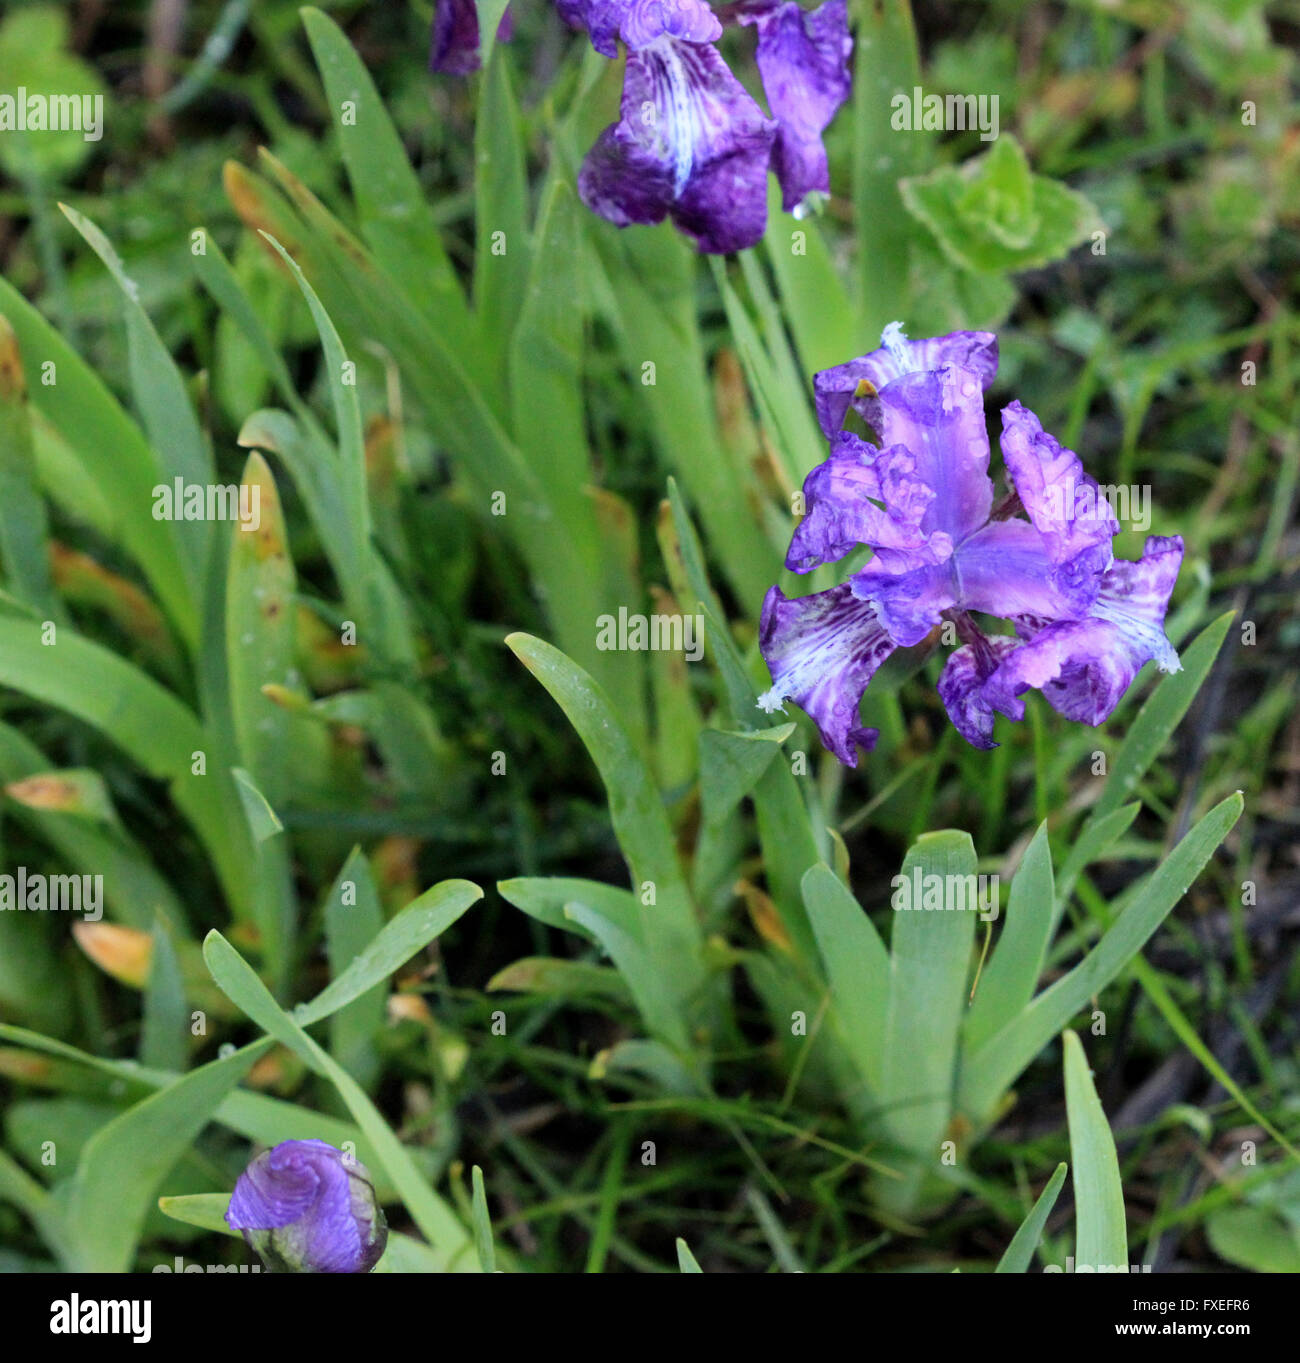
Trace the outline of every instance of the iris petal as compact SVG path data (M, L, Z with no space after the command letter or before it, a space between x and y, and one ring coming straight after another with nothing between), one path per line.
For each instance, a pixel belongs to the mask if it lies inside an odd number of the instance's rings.
M761 707L770 712L782 708L787 698L794 701L816 721L824 745L849 767L857 766L858 747L870 752L879 733L858 723L858 705L868 682L895 647L870 605L856 598L846 583L823 592L791 600L774 585L765 599L760 625L760 647L772 673L773 687L758 699Z
M992 739L995 713L984 694L984 685L999 663L1018 648L1017 640L1008 636L992 636L977 647L967 644L954 650L948 659L937 683L938 693L955 728L974 747L987 750L998 746Z
M994 333L960 331L933 338L910 340L903 335L900 323L891 323L882 334L882 346L869 354L814 375L814 394L817 417L828 440L840 429L851 404L872 425L873 409L869 406L875 391L906 374L931 372L949 364L975 373L981 388L987 392L998 366L998 343Z
M1101 592L1088 619L1020 627L1029 638L990 677L985 693L990 705L1016 720L1024 716L1023 691L1039 688L1052 706L1069 719L1093 725L1101 724L1112 712L1144 663L1153 659L1164 672L1180 670L1177 654L1163 632L1163 620L1184 552L1181 537L1148 537L1142 558L1138 563L1116 560L1103 578Z
M829 192L829 170L821 134L850 93L848 61L853 46L849 31L846 0L832 0L809 12L790 0L760 12L741 12L740 23L756 25L758 36L756 58L768 104L779 125L772 159L783 193L783 205L788 212L797 206L810 191Z
M766 118L711 45L661 37L628 55L619 123L605 130L585 160L578 181L580 195L589 208L616 225L657 223L670 214L681 230L694 238L702 251L721 253L743 249L761 239L766 223L766 172L776 125Z

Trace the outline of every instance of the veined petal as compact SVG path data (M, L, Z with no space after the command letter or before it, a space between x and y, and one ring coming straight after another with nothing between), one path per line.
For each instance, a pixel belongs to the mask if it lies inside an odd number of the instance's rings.
M954 567L958 580L958 605L1009 620L1031 615L1051 620L1085 617L1097 598L1102 578L1100 568L1093 574L1062 573L1059 565L1051 559L1044 537L1026 521L1017 519L991 522L960 543L954 553Z
M854 595L872 604L883 627L896 646L909 647L919 643L939 621L942 611L957 604L951 567L945 562L934 561L934 554L916 554L917 564L893 571L872 564L849 579Z
M989 444L983 409L981 380L974 371L947 364L937 370L910 372L884 385L873 400L872 423L883 445L903 444L915 459L915 474L935 495L920 525L923 532L944 531L955 545L987 522L992 503L992 484L988 475Z
M984 694L984 685L1000 663L1020 646L1014 638L1007 636L987 636L983 645L965 644L950 653L937 685L938 693L955 728L974 747L987 750L998 746L992 739L995 713Z
M1086 474L1077 456L1044 430L1037 416L1015 400L1003 409L1002 453L1012 483L1032 523L1042 537L1049 557L1058 567L1061 580L1074 585L1095 584L1112 561L1111 542L1121 527L1094 479Z
M693 43L715 43L722 35L722 25L705 0L624 0L619 34L631 50L638 50L665 36Z
M758 33L756 59L768 103L779 125L772 161L782 188L784 208L789 212L811 191L829 192L829 171L821 134L850 93L848 61L853 46L849 31L846 0L829 0L813 11L806 11L790 0L758 13L741 11L739 22L756 26Z
M998 365L998 344L994 333L961 331L914 341L903 336L901 323L895 322L884 328L881 347L867 355L814 375L815 406L821 427L828 440L840 429L851 404L873 425L870 401L882 387L905 374L932 372L948 364L973 372L985 392L993 381Z
M706 252L722 253L742 249L760 240L766 223L766 175L775 125L765 117L711 45L662 37L628 55L619 123L605 130L585 160L578 181L580 196L590 209L618 226L659 222L668 214Z
M760 649L771 671L773 686L757 702L767 712L783 708L785 700L795 700L817 723L824 745L848 766L856 767L859 747L870 752L879 732L859 724L858 705L870 679L895 647L870 605L856 598L847 583L828 590L798 599L787 599L778 586L771 587L765 599L760 625Z
M1154 659L1163 671L1178 671L1181 665L1163 630L1163 619L1182 559L1183 542L1176 537L1149 537L1140 562L1115 561L1103 579L1101 592L1088 619L1022 627L1029 638L994 672L985 689L986 698L993 707L1015 719L1023 718L1022 692L1032 687L1041 690L1051 705L1069 719L1097 726L1110 715L1144 663Z

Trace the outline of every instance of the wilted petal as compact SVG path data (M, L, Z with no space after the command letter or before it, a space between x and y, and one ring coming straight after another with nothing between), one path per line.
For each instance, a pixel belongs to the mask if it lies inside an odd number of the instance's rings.
M628 56L619 123L605 130L585 160L578 179L580 196L590 209L618 226L655 223L670 214L680 229L694 238L702 251L721 253L742 249L760 240L766 223L766 172L775 125L766 119L711 45L660 38Z
M773 687L759 698L759 706L770 712L781 708L786 700L794 700L818 725L824 745L848 766L857 766L857 750L871 751L879 732L860 725L857 708L869 680L895 647L880 625L872 608L853 594L848 584L844 584L800 599L787 599L778 587L772 587L765 598L760 626L760 648L772 675Z
M869 423L874 425L872 399L885 385L906 374L932 372L948 364L974 373L982 390L987 390L995 377L998 361L997 337L991 332L955 332L933 338L910 340L903 335L901 323L894 322L884 329L881 348L850 362L818 373L813 377L816 412L823 431L829 440L840 429L851 404Z
M948 658L937 685L938 693L955 728L973 747L990 750L998 746L992 739L995 713L983 692L985 683L1000 663L1020 645L1010 636L991 636L978 645L966 644L956 649Z
M1069 719L1097 726L1110 715L1144 663L1154 659L1162 671L1178 671L1181 665L1163 630L1163 620L1182 559L1183 542L1176 537L1149 537L1140 562L1116 560L1103 578L1100 594L1088 619L1021 628L1030 637L994 672L984 692L990 705L1017 720L1023 717L1022 693L1030 687L1040 689L1053 707Z
M1032 523L1042 537L1049 556L1058 567L1058 578L1065 587L1093 588L1112 561L1111 541L1121 528L1095 480L1086 474L1078 457L1045 431L1036 415L1015 400L1003 409L1002 452L1011 480Z
M852 48L845 0L830 0L815 10L806 11L791 0L758 12L741 12L740 22L758 27L757 63L771 112L779 124L772 161L782 188L785 210L795 208L811 190L829 192L829 171L821 134L850 93L848 61Z
M923 562L918 566L895 572L877 568L873 563L850 579L854 594L872 604L883 627L896 645L906 647L919 643L939 621L942 611L957 605L952 571L946 562Z
M444 74L466 75L478 69L480 64L478 16L474 0L437 0L434 13L429 66L432 71ZM502 15L496 38L500 41L509 41L513 32L512 17L508 8Z

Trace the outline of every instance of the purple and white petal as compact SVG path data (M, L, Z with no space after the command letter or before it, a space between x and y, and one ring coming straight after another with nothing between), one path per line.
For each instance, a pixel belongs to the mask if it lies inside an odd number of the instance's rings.
M1044 537L1025 520L992 521L960 543L954 552L954 570L959 580L958 603L961 607L1012 620L1029 615L1054 620L1085 617L1096 600L1101 582L1101 573L1091 576L1065 572L1051 559Z
M884 329L881 348L861 357L814 375L814 394L817 417L828 440L840 429L851 404L870 422L872 397L887 384L906 374L933 371L950 364L975 373L982 391L990 388L998 365L998 343L994 333L961 331L914 341L903 335L901 323L893 322Z
M848 63L853 44L849 31L846 0L832 0L809 12L789 0L758 12L740 12L740 23L756 25L758 35L756 60L769 106L779 125L772 162L783 191L783 206L788 212L798 206L810 191L830 192L829 172L822 134L851 90Z
M1103 578L1101 592L1088 619L1050 623L1040 629L1028 628L1029 639L996 670L984 690L990 705L1015 719L1023 718L1023 691L1039 688L1052 706L1069 719L1093 725L1101 724L1113 711L1145 662L1154 660L1163 672L1180 671L1181 664L1163 629L1163 620L1184 552L1181 537L1149 537L1140 562L1116 560Z
M1121 528L1095 480L1085 472L1077 456L1044 430L1037 416L1015 400L1003 409L1002 451L1010 479L1032 523L1042 536L1050 558L1058 565L1061 582L1077 586L1094 585L1112 561L1111 542Z
M587 207L618 226L654 223L669 215L704 251L722 253L742 249L761 239L766 223L766 171L775 129L711 45L661 38L628 55L619 123L605 130L585 160L577 181L580 195Z
M1017 640L1009 636L985 636L983 643L976 645L966 644L956 649L948 658L937 684L938 693L955 728L974 747L987 750L999 746L992 739L995 713L984 694L985 683L1001 662L1020 646Z
M879 731L861 726L857 708L868 682L895 647L869 605L855 597L847 583L797 600L787 598L777 586L772 587L765 598L760 625L760 649L772 675L773 687L759 698L759 706L769 713L782 708L786 700L793 700L817 722L823 744L849 767L857 766L858 750L871 751Z
M956 604L953 574L947 562L923 562L899 572L877 567L874 561L850 579L853 594L873 606L881 624L895 645L906 648L920 643L940 620L942 612Z

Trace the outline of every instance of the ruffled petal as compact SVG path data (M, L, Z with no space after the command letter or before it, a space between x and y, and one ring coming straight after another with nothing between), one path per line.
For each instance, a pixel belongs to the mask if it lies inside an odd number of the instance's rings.
M915 459L915 474L934 494L920 526L924 532L944 531L955 545L987 522L992 503L992 484L988 475L989 445L983 410L981 382L974 371L948 365L934 371L914 371L886 384L872 401L875 408L872 423L883 445L903 444Z
M938 693L955 728L974 747L987 750L1000 746L992 740L995 713L984 694L984 685L1000 663L1020 645L1010 636L990 636L978 647L967 644L956 649L948 658L937 685Z
M1145 662L1155 660L1162 671L1178 671L1181 665L1163 629L1163 620L1184 553L1181 537L1149 537L1140 562L1115 561L1104 576L1100 594L1088 619L1020 627L1028 640L1003 662L987 683L984 696L993 707L1015 719L1023 718L1023 691L1039 688L1052 706L1069 719L1093 725L1101 724L1113 711Z
M768 104L779 125L772 161L783 191L783 205L787 211L794 209L810 191L829 192L829 171L821 134L850 93L848 61L853 46L849 31L846 0L832 0L809 12L790 0L760 12L741 12L739 22L756 26L758 34L756 58Z
M776 125L766 118L711 45L662 37L628 55L619 123L605 130L585 160L578 179L579 194L590 209L618 226L659 222L667 215L706 252L723 253L742 249L760 240L766 224L766 172Z
M868 682L895 647L870 605L856 598L847 583L822 592L798 599L787 599L779 587L772 587L765 598L760 625L760 648L774 679L772 688L759 698L759 705L768 712L783 708L785 700L793 700L817 722L823 744L849 767L857 766L858 750L871 751L879 732L860 725L857 708Z
M814 378L815 412L828 440L840 429L851 404L874 426L872 399L885 385L906 374L932 372L950 364L975 374L981 389L987 391L995 376L998 362L998 338L991 332L955 332L933 338L910 340L903 335L901 323L892 323L884 329L881 348L848 363L817 373Z
M1086 474L1078 457L1043 429L1037 416L1015 400L1003 409L1002 451L1010 479L1030 519L1041 536L1064 589L1095 589L1112 560L1111 542L1121 528L1095 480Z
M620 35L631 50L638 50L665 36L692 43L715 43L722 35L722 25L705 0L626 0L621 6L623 12L620 25Z
M1085 617L1097 598L1102 579L1100 569L1093 575L1064 572L1051 557L1045 539L1029 522L1016 519L990 523L963 541L953 554L959 582L959 604L963 609L979 611L1006 619L1031 616L1054 620Z
M896 646L907 647L920 643L940 620L942 611L957 605L952 570L946 562L929 561L898 571L877 568L874 563L851 578L850 583L855 596L872 604L884 629Z

